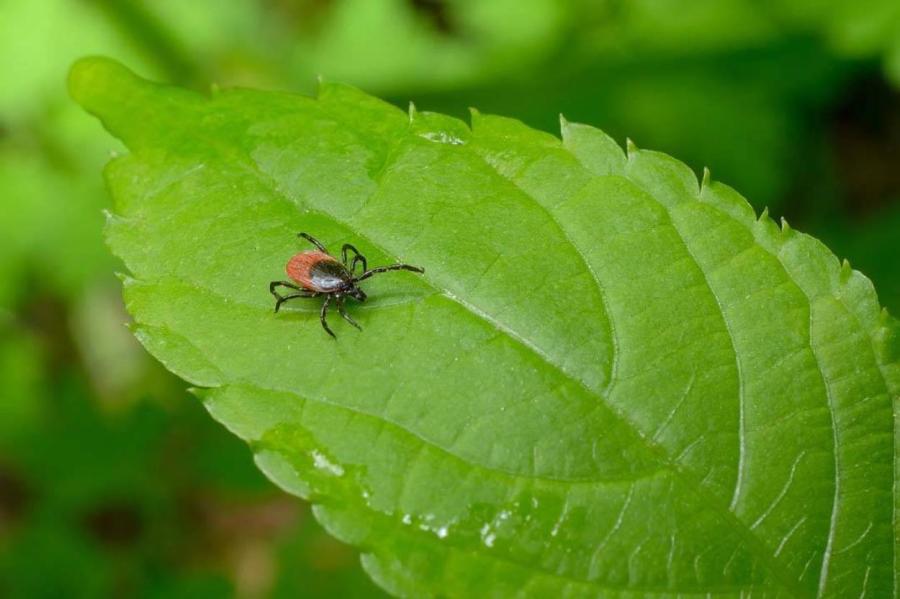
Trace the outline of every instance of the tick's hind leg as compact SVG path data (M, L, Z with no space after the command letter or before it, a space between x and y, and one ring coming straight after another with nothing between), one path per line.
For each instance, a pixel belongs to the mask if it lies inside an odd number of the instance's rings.
M326 320L328 306L331 299L331 296L326 295L325 300L323 303L320 313L320 320L322 325L325 330L332 338L336 339L336 336L333 332L329 327Z
M359 330L360 330L361 332L362 328L346 311L343 297L337 300L337 303L340 315L348 322Z
M304 289L292 283L285 281L271 281L269 288L271 294L277 298L281 297L276 291L276 287L286 287L292 289L296 291L302 291Z
M361 262L363 272L367 271L367 259L352 245L348 243L342 246L342 260L345 266L348 266L351 273L355 271L355 268L358 262ZM355 255L351 264L347 265L348 254L347 255L348 250L352 251Z
M279 311L281 304L291 299L298 298L305 298L316 297L318 294L288 282L284 281L272 281L269 288L272 295L276 298L275 310L276 314ZM293 290L296 292L281 296L276 290L277 287L285 287Z
M284 296L276 296L277 298L275 306L275 312L277 313L281 305L282 304L289 300L299 298L312 298L317 297L318 293L313 292L302 291L297 293L291 294Z
M315 246L322 252L327 254L329 253L323 244L313 237L305 232L302 232L297 235L309 241Z

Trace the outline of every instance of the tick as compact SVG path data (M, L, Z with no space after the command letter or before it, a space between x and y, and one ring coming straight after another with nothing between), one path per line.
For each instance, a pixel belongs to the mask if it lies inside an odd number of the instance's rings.
M329 253L325 246L309 234L301 232L297 235L307 240L315 246L317 250L310 250L298 253L289 260L285 268L286 274L295 282L283 281L272 281L269 287L272 294L276 299L275 310L276 314L284 302L297 298L313 298L323 296L325 299L320 312L320 321L327 334L337 338L326 322L327 312L330 302L335 301L342 318L361 331L360 325L351 318L345 309L344 302L346 297L351 297L361 302L367 300L367 295L357 285L362 281L378 273L397 270L406 270L423 274L423 268L400 263L368 269L366 259L352 244L343 244L341 251L341 260L339 261ZM285 287L294 291L282 296L275 290L279 287ZM359 275L354 274L358 265L362 267ZM352 261L348 262L348 251L353 253Z

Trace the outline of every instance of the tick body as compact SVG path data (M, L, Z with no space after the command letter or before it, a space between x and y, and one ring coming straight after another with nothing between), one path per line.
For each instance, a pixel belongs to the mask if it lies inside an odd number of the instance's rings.
M321 293L329 293L342 289L352 282L352 275L343 264L324 252L318 251L308 251L297 254L290 259L286 266L286 272L290 278L304 289Z
M401 263L368 269L366 258L353 246L347 243L342 246L340 261L330 254L320 242L306 233L297 234L313 244L317 249L298 253L288 261L285 270L291 281L271 281L269 290L276 299L275 312L278 312L282 304L289 300L299 298L311 298L324 296L325 300L320 311L320 321L325 331L335 339L335 335L329 327L326 320L329 304L333 301L337 306L341 316L358 329L362 329L346 312L344 302L348 296L362 302L367 299L366 294L359 288L358 283L376 274L396 270L406 270L419 273L425 272L422 268ZM285 295L277 293L279 286L292 290ZM348 256L351 251L354 257L348 262ZM357 266L360 266L360 273L356 276Z

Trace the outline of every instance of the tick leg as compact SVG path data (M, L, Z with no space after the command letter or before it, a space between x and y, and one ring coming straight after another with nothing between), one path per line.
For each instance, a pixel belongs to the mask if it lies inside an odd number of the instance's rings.
M329 327L326 320L328 306L331 299L331 295L326 295L325 301L323 303L320 314L320 320L322 325L325 330L332 338L336 339L336 336L333 332Z
M313 237L305 232L302 232L297 235L309 241L321 251L327 254L329 253L323 244Z
M342 247L342 260L345 266L348 266L347 261L348 256L347 254L348 250L352 251L355 255L349 267L351 273L355 271L356 264L359 262L363 263L362 270L367 271L367 262L365 257L351 244L344 244Z
M302 288L292 283L285 281L272 281L270 284L270 293L277 298L282 297L276 292L276 288L280 286L287 287L296 291L303 291Z
M277 300L275 306L275 312L277 313L281 305L285 302L291 299L300 298L314 298L319 294L312 292L300 292L298 293L291 294L284 296L276 296Z
M270 292L276 299L275 310L276 314L279 311L280 305L289 299L300 297L315 297L315 293L304 289L301 287L285 281L272 281L270 284ZM297 292L284 296L280 295L276 290L277 287L286 287L294 290Z
M358 277L356 277L355 281L361 281L371 277L372 276L383 272L399 270L406 270L419 273L425 273L423 268L405 264L395 264L393 265L378 267L366 271Z
M359 330L362 330L361 326L346 312L345 306L343 298L337 299L337 303L340 315L348 322Z

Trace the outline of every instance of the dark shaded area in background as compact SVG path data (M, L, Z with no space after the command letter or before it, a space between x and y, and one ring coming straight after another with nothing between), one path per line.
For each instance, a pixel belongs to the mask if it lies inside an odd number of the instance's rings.
M858 221L871 217L895 204L900 194L900 169L897 164L900 153L900 93L885 82L873 68L852 80L827 116L827 121L830 126L828 147L833 149L839 192L842 197L841 212Z
M895 0L876 0L860 10L848 2L721 0L695 3L564 0L509 0L236 0L232 2L160 0L0 0L0 210L0 596L369 597L379 593L360 570L355 552L331 539L314 522L305 503L278 492L254 467L249 449L213 422L180 382L152 362L121 323L127 321L114 272L121 269L102 244L102 209L108 204L99 171L118 145L66 98L63 80L71 61L91 52L112 55L148 77L207 91L212 83L313 92L317 75L354 84L405 109L408 103L468 119L468 107L522 119L531 125L557 134L559 114L600 127L623 143L627 135L642 147L662 150L735 187L755 205L818 237L874 280L884 305L900 314L900 43L900 9Z

